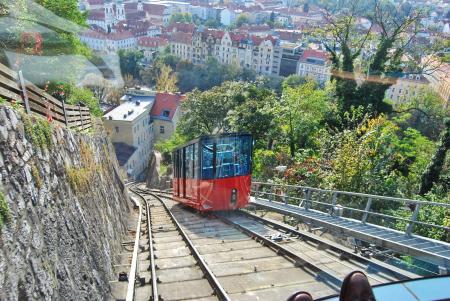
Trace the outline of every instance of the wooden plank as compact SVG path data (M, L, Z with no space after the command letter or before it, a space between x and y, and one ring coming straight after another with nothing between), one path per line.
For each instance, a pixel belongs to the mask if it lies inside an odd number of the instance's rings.
M21 90L21 89L17 82L10 79L6 77L1 74L0 75L0 83L8 89L13 89L15 93L17 91L19 94Z
M8 77L12 80L17 80L17 73L6 66L0 63L0 72L2 73Z
M50 105L51 110L57 112L62 115L64 114L64 112L61 108L50 103L48 100L41 97L40 97L32 92L28 91L28 95L30 99L31 100L43 106L44 107L48 107L46 106Z
M69 117L67 118L68 122L72 122L81 121L81 120L80 116L71 116L73 117ZM88 116L83 116L83 121L90 120L92 119Z
M20 95L2 87L1 85L0 87L0 96L12 100L19 101L17 102L22 102L22 100Z
M80 116L80 111L68 110L66 110L66 114L69 116ZM90 116L90 113L85 111L82 111L81 114L83 116Z
M31 90L41 97L45 98L49 100L53 103L61 108L62 108L62 102L58 100L54 97L43 90L37 87L32 83L28 81L26 81L26 83L27 89Z
M47 118L48 110L42 103L36 102L34 102L30 97L29 105L30 103L30 108L33 107L33 110L39 112L40 115L45 117L46 118ZM51 110L51 115L53 119L57 119L63 122L64 122L64 115L63 115L58 112Z

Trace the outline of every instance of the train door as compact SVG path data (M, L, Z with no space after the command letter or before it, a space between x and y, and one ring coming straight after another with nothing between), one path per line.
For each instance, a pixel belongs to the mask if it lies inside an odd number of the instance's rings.
M214 189L215 159L215 152L216 144L214 138L205 138L200 141L199 145L200 151L200 167L199 171L200 185L198 199L204 209L212 208L212 202L211 197Z
M174 156L174 162L175 170L174 170L176 182L175 185L177 186L173 188L176 189L176 196L180 197L180 183L181 179L180 172L181 168L180 163L181 165L180 158L180 150L176 150Z
M182 192L182 197L186 197L186 157L186 148L183 148L179 151L181 151L181 183L182 189L181 194Z
M193 178L193 162L194 148L194 144L192 144L185 147L185 175L186 181L185 179L186 187L186 198L192 199L193 195L193 185L194 187Z

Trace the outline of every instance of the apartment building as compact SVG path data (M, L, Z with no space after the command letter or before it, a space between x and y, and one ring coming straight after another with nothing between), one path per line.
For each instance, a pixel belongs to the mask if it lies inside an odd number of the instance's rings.
M330 79L331 71L331 63L326 52L317 50L308 49L304 50L299 60L297 74L304 77L308 77L313 79L319 83L320 85L324 85Z
M154 139L153 124L151 123L150 112L155 101L155 92L142 89L129 89L123 98L124 102L113 110L103 116L103 122L105 127L110 134L110 138L114 146L117 158L120 166L132 180L141 180L147 167L149 155L152 150Z
M92 49L100 52L104 52L115 53L121 49L128 50L135 49L137 46L137 39L131 32L127 31L117 32L108 34L92 30L88 30L79 34L80 40L82 42Z
M417 96L425 90L425 89L430 87L430 83L423 75L419 74L402 74L397 80L395 84L389 87L389 88L386 92L385 97L397 103L405 102Z
M183 32L175 32L173 33L172 33L169 39L170 48L172 54L182 59L182 60L193 61L192 42L192 34Z
M221 31L222 30L203 29L195 32L193 34L176 32L171 35L170 44L172 54L182 59L190 61L197 64L205 62L208 57L213 57L223 64L234 64L246 68L250 68L260 74L279 74L281 58L281 50L278 39L269 35L264 37L256 36L251 36L245 33Z
M450 102L450 63L448 63L438 67L434 72L425 76L430 83L431 88L442 97L447 107Z

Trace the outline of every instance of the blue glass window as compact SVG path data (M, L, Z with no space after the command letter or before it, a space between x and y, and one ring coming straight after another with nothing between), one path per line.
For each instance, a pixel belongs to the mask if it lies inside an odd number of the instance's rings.
M249 175L251 171L252 140L251 136L229 136L231 137L209 138L202 141L202 179L224 178L238 176Z

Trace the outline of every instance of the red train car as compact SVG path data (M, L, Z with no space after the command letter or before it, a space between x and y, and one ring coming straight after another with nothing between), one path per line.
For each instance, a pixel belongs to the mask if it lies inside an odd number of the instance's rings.
M175 200L201 211L233 210L244 207L248 204L251 184L252 158L253 139L251 135L240 133L224 134L203 136L173 150L174 175L173 182L173 196Z

